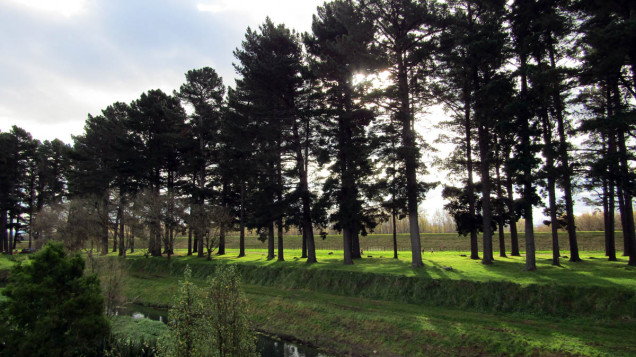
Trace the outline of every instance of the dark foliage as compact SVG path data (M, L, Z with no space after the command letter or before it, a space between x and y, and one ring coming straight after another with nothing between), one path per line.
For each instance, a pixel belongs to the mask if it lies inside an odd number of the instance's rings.
M100 291L99 281L95 275L84 276L84 261L79 255L67 256L61 244L50 243L33 257L30 262L19 264L12 269L9 281L3 293L8 299L0 305L1 322L0 329L3 356L97 356L104 339L109 335L109 324L104 314L104 301Z

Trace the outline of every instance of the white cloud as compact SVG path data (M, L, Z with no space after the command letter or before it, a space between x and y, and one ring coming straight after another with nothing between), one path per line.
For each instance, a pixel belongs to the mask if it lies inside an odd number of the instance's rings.
M267 15L276 23L284 23L289 27L301 31L310 31L312 15L316 12L316 7L323 4L325 0L279 0L275 1L267 0L208 0L197 4L197 9L202 12L209 12L213 14L227 14L238 15L237 19L245 16L249 26L254 27L262 23Z
M85 11L87 3L87 0L9 0L14 3L37 11L52 13L66 17L71 17L79 14Z

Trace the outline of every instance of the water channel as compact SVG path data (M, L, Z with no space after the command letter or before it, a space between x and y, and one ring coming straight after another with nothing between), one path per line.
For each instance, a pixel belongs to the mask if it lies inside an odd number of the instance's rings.
M323 353L313 348L290 342L277 339L273 337L261 334L257 334L257 351L261 357L329 357L329 355ZM165 310L139 305L130 304L119 310L119 314L128 315L138 319L142 318L146 318L167 323L167 311Z

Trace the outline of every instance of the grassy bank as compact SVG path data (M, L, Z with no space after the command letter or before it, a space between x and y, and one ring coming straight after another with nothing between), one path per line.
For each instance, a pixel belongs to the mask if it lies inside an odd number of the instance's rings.
M409 270L413 274L401 274L399 269L408 269L392 259L378 258L376 263L369 259L363 259L355 266L345 266L336 262L308 265L296 260L288 262L269 262L253 257L245 260L227 257L217 258L212 262L190 257L175 257L169 262L164 258L128 258L129 269L140 276L151 274L180 276L186 264L190 264L194 276L203 277L213 274L216 265L230 262L237 263L245 283L255 285L285 289L303 289L322 293L451 308L490 313L513 313L525 316L617 318L622 317L636 318L636 289L633 284L636 270L603 266L603 262L591 262L586 272L597 277L596 281L578 270L561 268L549 274L540 275L535 272L525 272L520 269L515 273L529 275L524 285L516 283L514 279L506 276L506 271L513 268L502 264L498 273L493 273L490 266L479 265L469 260L465 263L485 268L481 279L462 279L462 270L445 271L438 262L427 269ZM448 254L442 261L446 263L454 261L460 262L468 258Z
M584 319L547 320L530 317L522 318L499 314L487 314L444 308L362 298L355 298L298 289L286 289L247 284L243 286L250 304L249 316L252 326L258 330L276 335L293 336L300 341L320 347L336 355L423 356L527 355L560 356L576 355L595 356L628 356L636 353L633 342L633 333L636 323L632 320L595 321ZM144 273L132 271L127 281L126 295L137 302L154 306L168 306L179 277L168 273ZM196 284L204 284L204 278L194 278Z

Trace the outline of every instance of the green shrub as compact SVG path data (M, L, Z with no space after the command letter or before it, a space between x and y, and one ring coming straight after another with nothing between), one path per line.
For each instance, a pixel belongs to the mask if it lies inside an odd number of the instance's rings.
M111 322L111 337L107 342L104 352L105 356L127 357L140 356L144 357L159 356L158 342L166 338L168 331L168 327L162 322L144 318L138 319L128 316L114 316L110 318Z
M214 350L221 356L255 356L255 338L249 327L247 316L248 305L240 287L240 277L235 265L221 265L215 270L215 274L210 276L207 285L204 289L206 293L206 304L209 308L209 319L216 346Z
M220 266L211 277L206 287L199 289L191 281L192 274L190 267L186 266L184 280L179 283L179 287L169 313L169 333L163 353L167 356L236 356L246 357L255 356L255 339L249 328L246 315L247 303L240 289L239 276L236 269L231 266Z
M104 350L103 355L107 357L154 357L159 355L158 341L155 339L146 340L142 339L138 340L124 337L111 336L110 340L107 342L107 346Z
M111 328L112 334L116 337L121 337L136 341L150 341L162 338L168 333L168 327L162 322L145 318L137 319L130 316L113 316L111 319Z
M104 340L109 334L109 324L104 314L104 300L101 294L99 280L93 275L84 276L84 261L79 255L67 256L61 244L51 243L34 255L30 264L19 263L12 268L7 285L3 292L6 298L0 305L0 346L2 355L11 356L59 356L98 355Z

